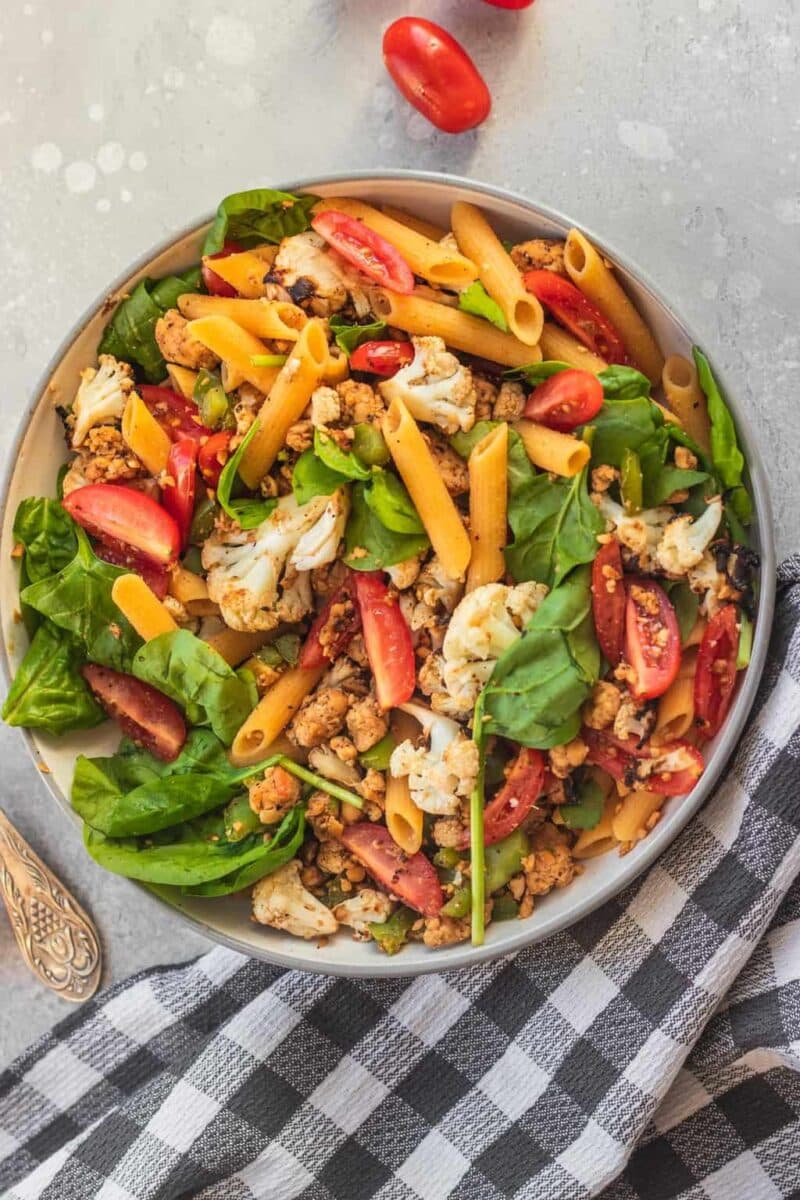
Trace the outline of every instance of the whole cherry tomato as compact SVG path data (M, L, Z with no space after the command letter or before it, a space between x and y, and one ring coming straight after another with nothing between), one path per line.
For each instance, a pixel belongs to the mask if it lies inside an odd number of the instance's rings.
M598 642L605 657L611 666L617 666L622 656L625 627L626 595L620 546L615 538L600 547L593 562L591 584L593 615Z
M115 720L126 735L161 760L168 762L177 758L186 740L187 732L184 719L178 707L160 691L133 676L90 662L81 668L81 672L91 690L110 717Z
M214 272L204 260L201 270L203 282L209 294L229 298L235 298L238 294L234 287ZM221 250L211 255L206 256L208 260L221 259L241 252L242 248L238 244L231 242L226 242Z
M69 493L62 502L64 508L74 520L91 534L103 539L109 539L131 547L156 564L170 565L177 559L181 544L180 531L174 518L157 502L143 493L117 484L100 483L87 485Z
M625 364L627 360L625 346L617 330L574 284L551 271L545 270L531 270L523 276L524 286L548 308L556 320L590 350L610 363Z
M736 662L739 640L739 633L736 608L729 604L719 610L709 622L699 647L694 684L694 703L696 720L704 737L711 738L718 732L730 707L736 680Z
M414 289L414 277L410 267L400 254L391 244L360 221L346 214L333 210L325 210L314 217L311 223L314 230L330 244L344 259L370 278L389 290L409 295Z
M626 590L625 637L625 656L635 675L635 682L631 684L631 691L637 700L654 699L664 694L677 676L681 660L681 639L676 614L670 599L661 587L652 581L638 579L630 582Z
M482 123L488 115L491 107L491 97L486 84L474 63L461 45L444 29L433 22L417 17L402 17L387 28L383 40L383 54L386 67L399 90L415 108L438 128L448 133L461 133Z
M602 407L604 396L602 384L593 373L579 369L569 369L556 373L537 386L527 399L524 411L524 416L549 428L562 432L570 432L594 418Z
M354 350L350 356L350 366L352 370L367 372L386 378L391 377L414 359L414 351L411 341L375 340L365 342Z

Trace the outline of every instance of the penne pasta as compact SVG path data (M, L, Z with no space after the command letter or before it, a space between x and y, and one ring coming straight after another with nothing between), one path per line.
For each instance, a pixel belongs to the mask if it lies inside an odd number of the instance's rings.
M468 462L470 490L470 532L471 554L466 584L467 592L483 585L502 579L506 570L504 552L507 534L508 426L503 422L487 434L473 449Z
M333 345L329 349L327 364L322 377L322 383L332 386L348 378L350 373L348 357L337 346Z
M473 263L460 253L418 232L406 223L402 223L376 208L360 201L341 198L325 198L314 208L316 214L333 209L362 221L365 225L387 241L400 253L415 274L436 285L456 289L466 287L477 278L477 269Z
M175 631L178 627L168 610L139 575L125 574L116 578L111 588L111 598L142 639L148 641L164 633Z
M622 847L628 848L637 841L645 837L654 823L653 816L660 811L664 803L664 797L648 791L634 790L617 802L611 825L613 834Z
M166 468L171 442L169 437L136 392L132 392L128 399L123 413L121 430L124 441L130 449L144 464L152 476L158 477Z
M457 580L463 580L470 560L470 541L458 511L443 481L429 449L414 419L401 401L394 399L382 421L383 435L398 471L413 501L433 547L446 574Z
M318 320L311 320L305 326L287 362L280 368L273 388L258 413L260 427L249 444L239 467L239 473L248 487L255 488L272 465L283 445L289 428L298 420L309 402L312 394L321 381L329 359L328 344L324 328Z
M325 666L308 670L298 667L287 670L265 694L237 733L231 748L230 757L235 766L246 766L260 761L296 713L305 698L317 684L326 670Z
M562 433L523 418L511 426L520 437L530 460L541 469L565 477L572 477L578 474L588 463L591 451L587 443L571 435Z
M539 344L543 326L543 311L540 302L524 288L521 275L481 210L473 205L459 201L452 207L452 226L459 247L477 267L479 278L488 293L502 309L510 331L521 341L530 346Z
M526 345L509 333L504 333L484 320L443 304L413 296L404 296L377 288L372 294L373 307L377 314L388 323L409 333L421 336L439 336L452 348L510 367L524 366L542 360L540 347Z
M278 375L278 367L257 367L252 364L252 357L269 353L269 348L259 339L226 316L210 315L191 320L186 329L212 351L244 380L266 395L269 393Z
M167 363L166 368L169 379L175 391L186 399L193 400L194 387L199 373L180 365Z
M180 602L192 616L202 616L217 615L219 611L219 606L210 600L205 579L181 566L176 566L173 570L170 577L169 588L170 595Z
M694 625L684 643L684 649L699 645L702 640L708 622L703 617L698 615Z
M227 395L235 391L246 381L238 369L228 362L222 362L220 368L220 376L223 389Z
M442 241L447 235L447 230L405 210L388 205L381 205L380 210L384 215L430 240L436 242Z
M245 632L224 627L217 632L201 638L224 659L230 666L237 666L262 646L269 640L269 634L263 631Z
M592 829L581 830L572 849L572 854L575 859L586 859L600 856L612 850L618 843L613 831L614 811L619 802L617 797L612 793L605 798L603 814L597 825Z
M266 340L296 341L308 318L300 307L284 301L261 299L251 300L203 295L191 293L178 297L178 308L189 321L209 316L222 316L230 319L253 335Z
M544 359L565 362L570 366L597 374L606 369L609 363L593 353L569 333L553 322L545 320L540 341L540 349Z
M410 855L418 852L422 843L424 814L412 801L407 777L397 778L387 773L385 800L385 815L387 827L393 839L405 853ZM406 714L397 710L393 715L391 727L398 744L407 739L413 739L419 734L419 724Z
M662 373L662 383L667 402L685 430L706 453L710 453L710 423L706 398L700 387L696 369L693 363L681 355L673 354L666 359Z
M684 650L678 675L659 701L655 731L663 742L685 737L692 728L694 723L694 680L696 667L697 651L694 647Z
M571 229L567 237L565 251L565 267L572 281L618 331L633 364L648 377L653 385L660 383L664 358L650 330L617 280L612 269L585 236L576 229Z
M277 252L278 246L263 246L255 249L229 255L222 258L203 258L203 264L231 286L241 297L249 299L265 296L268 286L264 281Z

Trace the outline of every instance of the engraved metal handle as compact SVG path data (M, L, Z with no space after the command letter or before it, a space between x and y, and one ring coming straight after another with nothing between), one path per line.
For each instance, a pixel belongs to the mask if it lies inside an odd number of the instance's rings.
M0 894L8 913L16 940L25 962L39 979L64 999L81 1003L91 997L99 984L101 969L101 952L96 930L90 918L53 873L41 860L0 809Z

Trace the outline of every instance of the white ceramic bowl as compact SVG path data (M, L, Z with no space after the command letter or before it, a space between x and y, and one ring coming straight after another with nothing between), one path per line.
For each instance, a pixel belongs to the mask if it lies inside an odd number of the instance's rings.
M660 855L710 794L740 736L764 664L774 604L774 554L771 513L766 478L733 389L726 390L748 462L756 514L752 538L762 557L763 572L752 662L741 683L726 725L710 749L706 772L689 798L669 800L657 828L624 859L612 854L588 861L585 872L568 887L541 899L532 918L489 926L485 946L475 950L465 943L435 952L415 943L389 959L369 943L355 943L345 932L321 947L251 923L245 898L207 900L172 897L167 890L153 889L172 910L213 938L249 955L294 968L357 976L398 976L453 969L509 953L567 927L616 894ZM54 398L72 399L81 369L92 362L109 310L105 293L64 341L31 401L12 453L3 490L4 512L0 553L0 611L7 672L15 669L26 649L25 631L13 617L18 605L18 572L11 557L13 516L22 497L53 494L57 468L66 456L61 423L54 410ZM282 185L287 190L342 195L393 204L447 226L450 206L457 199L470 200L484 207L501 236L516 240L533 236L563 236L573 222L522 197L457 178L407 172L339 176ZM36 734L23 734L34 761L49 768L43 779L56 801L71 813L68 798L75 755L112 753L120 735L110 726L57 739ZM614 263L665 352L687 353L695 339L653 286L601 240L589 234ZM142 275L160 276L195 263L208 222L204 221L152 251L111 288L111 295L128 292ZM86 870L100 870L86 856Z

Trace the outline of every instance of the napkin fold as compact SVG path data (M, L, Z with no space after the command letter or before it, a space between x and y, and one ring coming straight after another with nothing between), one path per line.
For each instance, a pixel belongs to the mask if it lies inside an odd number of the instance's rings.
M412 979L356 980L286 972L219 948L184 966L153 970L110 989L55 1028L0 1076L0 1182L10 1200L255 1200L492 1200L499 1198L642 1200L755 1200L800 1195L800 951L800 832L800 555L779 569L779 597L769 659L747 729L716 793L652 868L616 898L565 932L509 958L467 970Z

